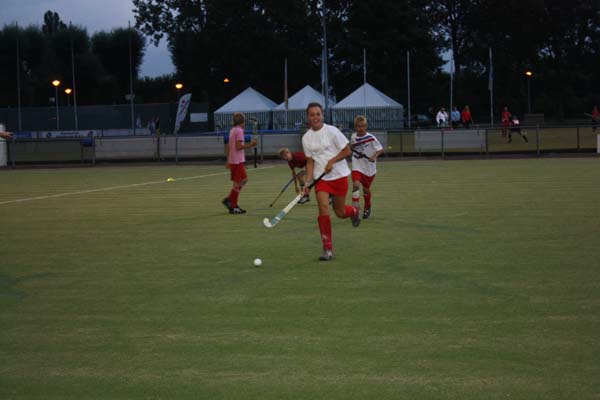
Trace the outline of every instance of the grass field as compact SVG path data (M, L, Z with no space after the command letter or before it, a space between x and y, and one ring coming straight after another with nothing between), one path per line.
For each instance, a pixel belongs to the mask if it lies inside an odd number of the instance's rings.
M0 171L0 399L600 399L600 158L560 159L381 162L374 186L373 216L354 229L348 220L333 219L335 259L327 264L317 261L321 249L317 226L315 201L297 207L273 230L262 227L262 218L274 216L294 195L288 191L273 208L267 207L290 176L288 168L280 164L249 170L250 181L239 202L249 213L229 216L219 202L231 187L223 166L110 167ZM260 256L264 265L256 269L252 261Z

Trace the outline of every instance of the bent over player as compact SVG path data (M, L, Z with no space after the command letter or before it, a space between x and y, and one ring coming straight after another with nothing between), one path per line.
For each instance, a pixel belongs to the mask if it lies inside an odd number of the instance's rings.
M323 252L319 260L328 261L333 258L332 235L329 201L329 194L333 195L333 207L335 214L338 218L351 218L353 226L357 227L360 223L360 208L344 204L348 188L348 176L351 174L345 159L351 154L347 138L335 127L323 123L323 113L322 106L318 103L310 103L307 108L307 118L310 129L305 133L302 139L302 144L307 161L306 168L306 183L305 194L309 194L311 182L326 173L315 185L315 189L318 206L318 223L323 246Z
M230 131L229 136L229 141L227 147L227 166L230 170L230 175L233 182L233 186L228 196L221 201L228 210L230 214L242 214L247 211L239 207L238 200L240 192L248 180L245 165L245 149L254 147L257 143L255 138L249 143L245 143L244 138L245 116L241 113L237 112L233 114L233 127Z
M371 214L371 193L370 189L376 174L376 163L377 159L383 152L383 147L375 136L367 132L367 119L363 116L357 116L354 121L355 133L352 134L350 144L353 153L352 160L352 180L353 182L352 195L353 206L359 207L360 189L360 185L362 185L364 200L364 207L363 218L368 219Z
M305 173L302 169L306 167L306 158L303 152L292 152L287 148L283 148L279 150L279 155L281 159L287 161L292 173L292 176L297 194L304 191L305 181ZM309 194L305 194L298 203L303 204L311 200ZM295 170L297 168L301 169L297 174Z

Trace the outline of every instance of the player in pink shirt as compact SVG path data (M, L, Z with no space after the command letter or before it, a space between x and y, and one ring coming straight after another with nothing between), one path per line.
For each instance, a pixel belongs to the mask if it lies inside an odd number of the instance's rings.
M227 166L231 172L231 179L233 182L233 186L228 196L222 200L223 205L228 209L230 214L242 214L247 211L239 207L238 200L240 192L248 180L245 165L245 149L254 147L257 143L255 138L249 143L245 143L244 138L245 117L243 113L236 112L233 116L233 123L234 125L229 134L229 141L227 147Z

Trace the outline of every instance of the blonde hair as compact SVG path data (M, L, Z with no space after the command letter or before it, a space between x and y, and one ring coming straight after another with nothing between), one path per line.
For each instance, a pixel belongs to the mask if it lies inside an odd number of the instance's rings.
M365 122L363 123L367 124L367 118L365 116L359 115L354 120L354 125L359 124L357 123Z
M237 126L238 125L240 125L245 122L245 117L243 113L239 112L235 112L233 115L233 124Z
M283 158L283 154L287 152L288 153L291 151L287 148L281 148L279 151L279 157L282 158Z

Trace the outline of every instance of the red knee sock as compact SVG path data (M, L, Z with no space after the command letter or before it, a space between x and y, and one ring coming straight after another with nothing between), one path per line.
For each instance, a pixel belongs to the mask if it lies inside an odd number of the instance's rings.
M332 250L332 238L331 221L330 216L318 216L318 223L322 241L324 249Z
M368 194L364 194L365 208L370 208L371 206L371 195L370 193Z
M237 207L238 203L239 194L242 188L243 187L234 186L231 191L229 195L229 197L231 204L233 208Z
M345 204L345 209L344 218L349 218L353 216L357 211L357 208L352 206L346 205Z

